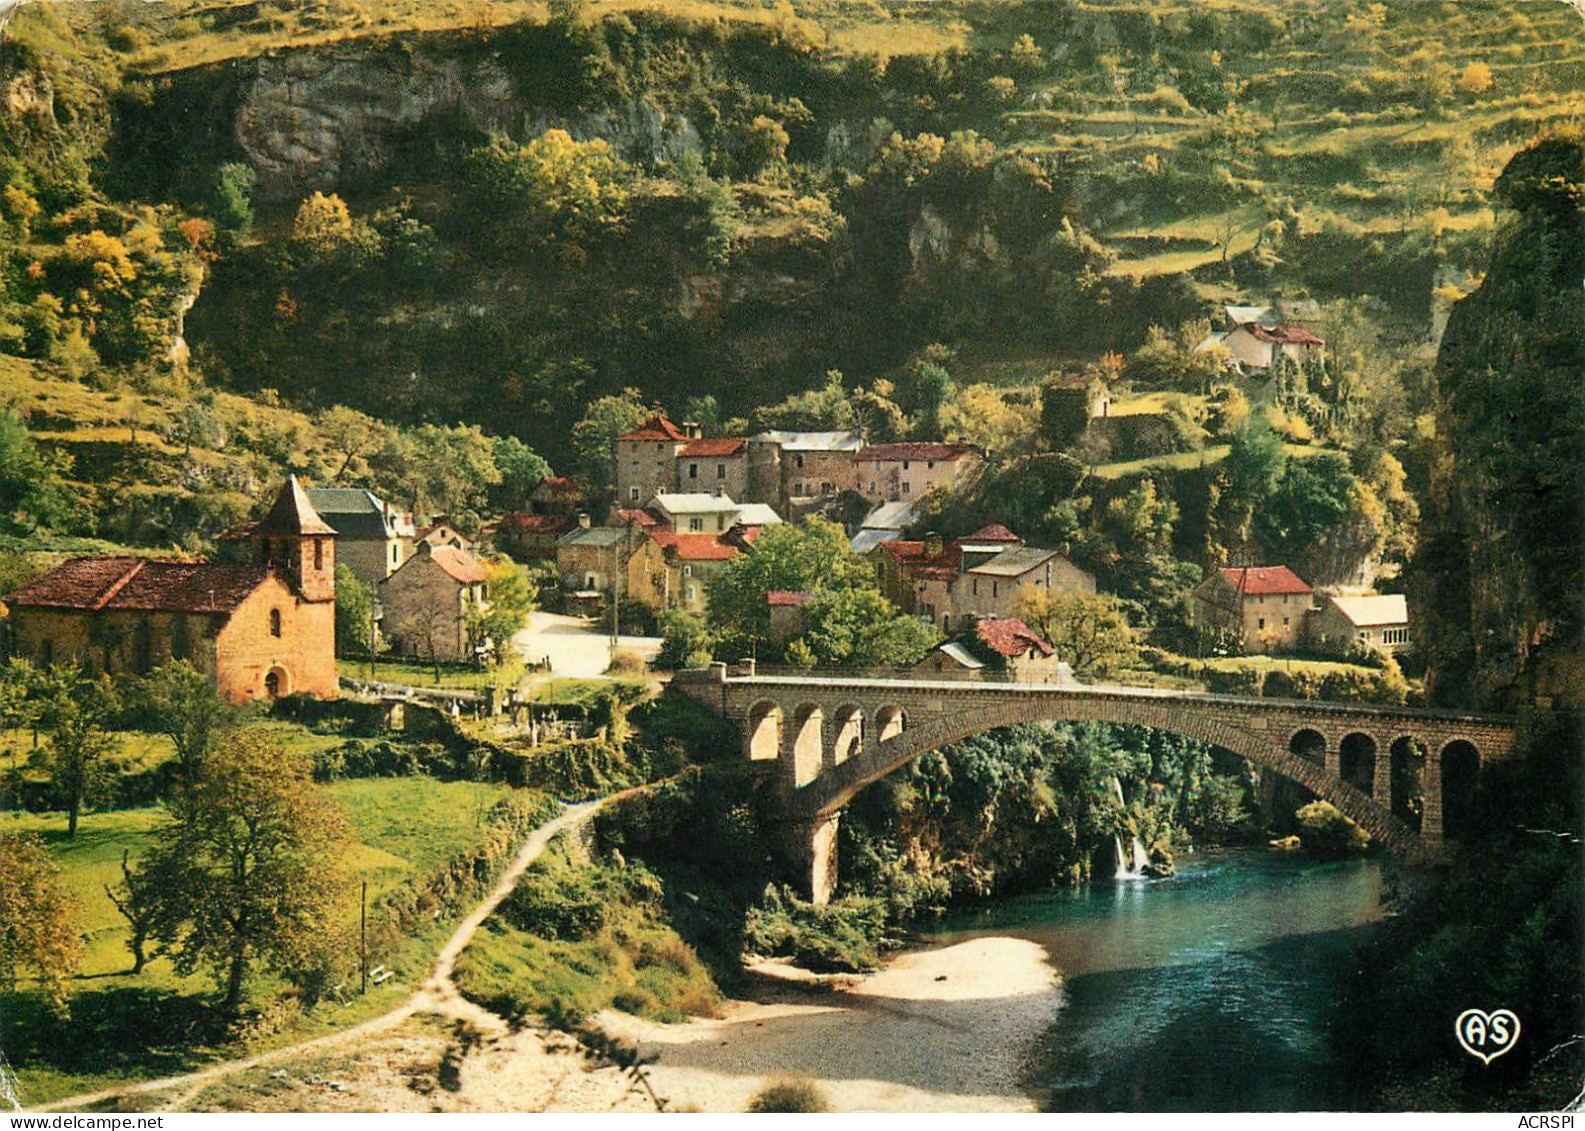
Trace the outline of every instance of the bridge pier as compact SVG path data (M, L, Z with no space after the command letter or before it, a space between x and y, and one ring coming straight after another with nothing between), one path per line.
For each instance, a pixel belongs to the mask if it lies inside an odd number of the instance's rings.
M1422 787L1422 815L1420 833L1421 840L1428 847L1439 848L1443 840L1442 774L1441 753L1434 749L1427 752L1425 759L1425 775Z
M817 816L805 821L794 822L790 831L791 840L789 856L798 868L808 896L813 904L822 905L830 902L838 881L838 859L837 846L840 812Z
M1391 812L1391 752L1390 747L1385 749L1378 748L1375 753L1372 772L1371 798L1378 804Z

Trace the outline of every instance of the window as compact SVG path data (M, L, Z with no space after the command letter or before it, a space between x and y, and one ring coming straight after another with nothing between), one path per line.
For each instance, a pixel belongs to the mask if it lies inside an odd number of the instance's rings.
M827 481L822 481L821 486L821 495L829 495L833 493L833 486L831 482Z
M910 463L907 459L902 462L902 469L905 471L910 468Z
M688 468L688 478L694 480L698 478L698 463L689 463Z
M701 519L696 517L690 519L690 523L689 528L691 532L701 532L703 524Z
M1290 617L1283 617L1283 627L1286 628L1290 626Z
M322 539L313 539L314 553L314 570L321 570L324 568L323 557L323 549L324 545Z
M278 638L282 636L282 617L279 609L271 609L269 616L269 626L270 636Z
M993 580L992 597L994 598L999 596L999 583L994 581Z
M1373 635L1372 631L1368 629L1360 630L1359 637L1360 641L1368 644L1373 642Z
M873 471L879 472L882 468L882 462L878 460L873 462Z
M692 566L688 564L685 564L682 569L682 576L685 578L692 578Z
M911 487L910 481L902 481L901 487L902 493L906 495L910 493Z
M396 566L400 564L400 547L398 543L391 546L391 557L392 565Z
M726 479L726 465L723 463L718 463L717 468L717 479Z
M795 456L795 465L798 469L802 469L804 466L804 457L801 453Z
M932 470L934 469L935 465L934 461L927 461L927 469Z
M1260 630L1264 630L1266 626L1265 618L1258 618L1257 628Z
M1385 628L1382 632L1382 643L1390 645L1407 643L1407 628Z
M697 587L690 583L686 588L686 599L689 603L693 603L697 601Z
M973 579L971 583L972 594L978 596L978 579Z
M638 501L639 497L639 487L635 485L629 487L629 497L630 501Z
M869 484L869 490L871 494L877 493L877 480L872 479Z
M586 575L584 586L587 589L592 590L597 588L596 579L595 575L591 573Z

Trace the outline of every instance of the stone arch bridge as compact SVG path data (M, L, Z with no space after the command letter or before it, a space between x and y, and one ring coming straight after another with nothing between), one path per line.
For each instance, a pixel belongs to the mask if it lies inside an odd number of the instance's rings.
M1107 685L1004 683L887 673L803 672L769 675L747 662L730 672L726 664L677 673L673 685L742 727L744 758L775 777L790 809L792 854L808 871L810 892L817 903L827 901L836 883L836 832L840 810L861 789L924 753L996 727L1036 721L1091 721L1149 726L1211 743L1296 782L1330 803L1396 854L1413 859L1434 858L1443 847L1445 798L1452 792L1471 793L1483 760L1506 755L1515 737L1512 719L1437 711L1285 699L1251 698ZM1405 818L1404 796L1395 797L1393 765L1404 759L1423 759L1422 803L1418 829Z

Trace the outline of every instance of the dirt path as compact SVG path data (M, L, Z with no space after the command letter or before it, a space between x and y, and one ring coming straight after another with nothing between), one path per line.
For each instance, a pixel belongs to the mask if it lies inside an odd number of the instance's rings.
M581 825L607 804L632 791L626 791L572 807L535 829L489 895L458 925L437 956L429 975L406 1001L386 1013L348 1029L248 1057L220 1063L186 1074L127 1084L56 1100L28 1110L51 1111L87 1106L115 1098L179 1089L169 1106L173 1109L195 1096L202 1086L233 1073L284 1061L309 1052L319 1052L390 1030L416 1014L435 1014L469 1021L490 1035L506 1034L508 1025L499 1017L463 998L453 979L454 965L483 922L512 890L523 873L543 852L555 835Z

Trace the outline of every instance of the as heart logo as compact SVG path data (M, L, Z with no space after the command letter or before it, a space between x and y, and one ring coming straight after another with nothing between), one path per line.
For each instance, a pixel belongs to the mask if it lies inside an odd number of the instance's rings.
M1517 1042L1520 1032L1520 1019L1509 1009L1499 1009L1489 1013L1478 1009L1468 1009L1459 1015L1455 1023L1455 1033L1460 1044L1466 1051L1486 1064L1511 1050Z

